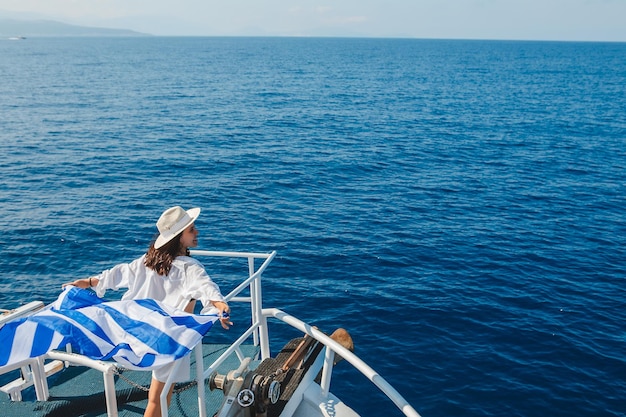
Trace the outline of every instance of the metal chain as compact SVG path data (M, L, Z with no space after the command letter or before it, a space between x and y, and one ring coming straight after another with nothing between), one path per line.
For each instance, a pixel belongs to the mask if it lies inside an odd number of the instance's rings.
M195 381L191 381L186 384L174 389L173 393L177 394L187 390L195 386L197 386L197 381L193 380Z
M116 375L131 386L145 392L149 392L149 388L134 381L128 378L123 375L125 368L119 366L115 366L113 372ZM193 380L188 382L185 384L174 389L173 393L176 394L180 393L192 388L197 385L197 381ZM210 352L207 356L218 352L221 350L225 350L225 348L221 348L214 351L215 352ZM207 378L205 381L209 379Z
M125 369L121 367L116 366L113 371L114 375L120 376L118 377L123 380L133 387L141 390L147 392L149 391L149 388L139 384L133 381L126 377L122 374Z
M145 392L149 392L149 388L134 381L128 378L123 375L124 368L120 367L115 367L113 373L131 386ZM197 381L193 380L179 387L174 389L173 393L177 394L192 388L197 385Z

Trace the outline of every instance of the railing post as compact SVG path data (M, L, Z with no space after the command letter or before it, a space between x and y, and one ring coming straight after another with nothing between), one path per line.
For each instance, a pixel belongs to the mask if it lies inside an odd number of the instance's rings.
M196 377L198 396L199 417L207 417L206 406L205 390L203 374L204 370L203 350L203 346L202 341L195 346L194 351L196 364Z
M103 378L105 390L105 398L107 410L107 417L118 417L117 401L115 388L114 375L109 369L108 371L103 372Z
M31 366L32 374L36 393L36 397L38 401L47 401L49 397L49 389L46 375L45 371L44 360L44 356L39 356Z
M269 339L267 318L265 316L261 316L259 324L260 341L261 359L263 360L269 358L270 356Z
M258 328L253 335L255 346L260 346L261 354L261 360L270 357L269 344L269 338L266 319L262 313L262 274L259 274L256 279L250 283L251 306L253 323L258 323ZM249 266L249 274L252 275L255 273L254 261L254 257L250 257L248 260Z
M320 382L321 392L322 397L325 398L328 396L330 389L330 384L331 378L334 362L335 353L329 346L325 346L325 353L324 364L322 369L322 373Z
M252 323L258 322L260 318L261 304L259 297L258 299L260 284L256 281L259 279L254 279L250 284L251 312ZM248 275L250 276L254 275L255 271L255 258L251 255L248 259ZM259 335L256 330L253 334L253 342L255 346L259 346Z

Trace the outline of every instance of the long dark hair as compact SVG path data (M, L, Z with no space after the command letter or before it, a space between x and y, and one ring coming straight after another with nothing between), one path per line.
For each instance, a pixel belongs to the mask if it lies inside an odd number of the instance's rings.
M171 240L159 248L155 248L156 237L152 242L146 254L145 261L145 266L155 271L160 275L165 276L169 274L173 260L181 254L183 248L180 241L182 234L182 232ZM186 255L189 256L189 249L185 247Z

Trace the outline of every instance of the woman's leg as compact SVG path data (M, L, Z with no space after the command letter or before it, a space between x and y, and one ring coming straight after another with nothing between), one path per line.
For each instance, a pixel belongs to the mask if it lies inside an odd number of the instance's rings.
M152 379L148 395L148 404L145 411L144 417L161 417L160 396L163 390L165 383L153 378ZM171 401L174 386L173 384L170 388L167 398L168 408Z

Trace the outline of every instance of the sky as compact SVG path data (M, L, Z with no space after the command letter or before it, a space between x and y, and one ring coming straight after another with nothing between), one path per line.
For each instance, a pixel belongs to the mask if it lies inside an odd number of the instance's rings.
M587 41L615 41L626 42L626 0L220 0L0 0L0 18L50 19L72 24L125 29L162 36L329 36L470 39L554 40Z

